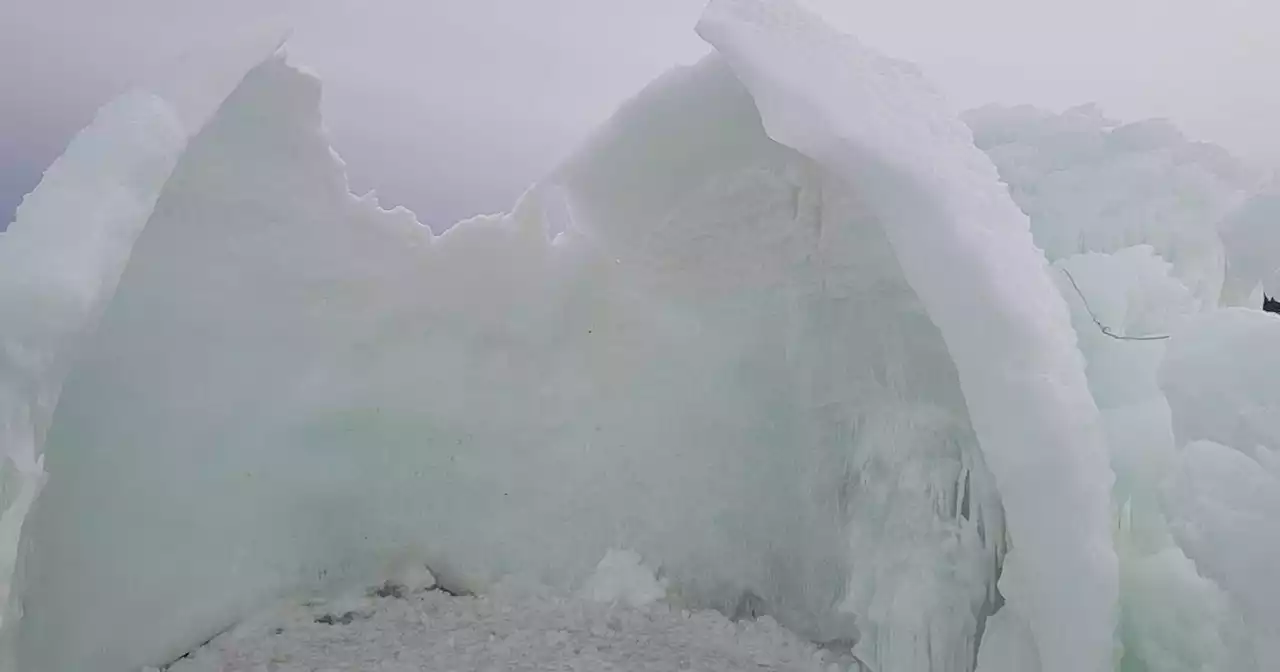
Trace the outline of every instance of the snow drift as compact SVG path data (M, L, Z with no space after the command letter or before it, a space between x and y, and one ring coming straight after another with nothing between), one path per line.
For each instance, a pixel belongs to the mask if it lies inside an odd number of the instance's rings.
M1236 499L1192 462L1218 460L1208 442L1250 442L1266 433L1262 419L1243 434L1201 412L1192 390L1206 355L1229 337L1183 325L1214 320L1227 254L1214 226L1225 205L1174 224L1150 222L1114 238L1105 223L1079 223L1060 199L1020 210L966 126L909 66L874 54L784 0L715 0L697 28L716 53L651 84L507 214L472 218L435 237L406 210L382 211L373 196L354 197L322 129L319 82L276 54L250 68L228 96L219 83L115 102L61 159L0 241L0 364L8 554L28 503L49 475L24 524L2 647L9 670L122 672L173 661L276 597L366 582L407 557L428 564L445 586L480 593L512 574L554 589L605 589L588 581L608 549L631 548L660 571L666 601L742 615L767 614L813 642L856 642L851 652L873 670L983 670L1246 669L1260 661L1277 620L1266 602L1244 594L1273 548L1243 559L1194 535L1206 528L1228 541L1265 531L1270 510L1261 449L1238 444L1236 469L1258 485ZM972 118L980 145L1015 151L1043 137L983 131ZM1211 517L1196 505L1205 491L1260 518ZM1156 126L1121 134L1124 148L1175 143ZM1014 196L1038 192L1052 170L1015 181L994 149ZM1097 240L1082 250L1034 241ZM1154 341L1117 340L1113 335L1155 333Z

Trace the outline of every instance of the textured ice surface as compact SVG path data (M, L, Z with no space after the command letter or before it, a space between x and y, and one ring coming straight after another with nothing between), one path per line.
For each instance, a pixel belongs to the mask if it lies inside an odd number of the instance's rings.
M1084 107L1061 115L989 108L960 121L909 66L876 56L783 0L716 0L698 28L718 53L656 80L508 214L473 218L437 238L407 213L352 196L318 117L319 83L276 56L253 68L222 103L244 45L210 73L113 104L58 164L0 244L0 409L6 457L0 543L10 558L23 511L48 469L49 481L27 519L3 646L8 672L125 671L171 662L286 593L331 592L392 576L402 595L431 585L484 598L359 599L267 622L255 618L174 670L456 665L565 664L740 669L761 663L808 670L814 654L769 620L879 672L1253 671L1280 657L1276 586L1280 511L1274 316L1251 310L1216 311L1227 258L1225 303L1240 303L1271 271L1265 201L1218 224L1252 179L1231 158L1156 121L1121 126ZM740 626L704 612L687 619L655 601L761 620Z
M186 135L171 108L156 96L134 92L107 105L47 171L38 189L24 199L13 225L0 238L0 392L0 540L0 598L7 604L21 524L44 479L42 448L66 376L79 349L85 343L123 271L128 255L185 143ZM6 612L5 621L18 615Z
M1082 252L1111 252L1138 244L1148 244L1173 265L1174 275L1189 287L1193 295L1210 306L1216 303L1223 284L1224 250L1216 227L1256 183L1259 178L1218 146L1190 141L1165 119L1123 124L1105 117L1095 106L1074 108L1060 115L1025 107L1007 108L993 106L967 112L964 117L973 129L976 143L990 154L1020 207L1031 216L1034 238L1052 261Z
M637 607L645 606L666 598L668 587L667 582L658 578L653 570L644 566L641 556L637 552L620 549L610 549L597 566L595 571L587 580L582 592L586 597L595 601L607 603L621 602Z
M975 148L969 132L909 66L879 57L789 5L751 0L713 1L698 30L725 56L755 98L770 136L812 158L855 189L883 227L906 277L939 330L956 367L974 429L1005 505L1008 530L1019 560L1035 568L1001 580L1002 593L1030 623L1045 671L1104 670L1111 665L1117 578L1108 502L1112 476L1096 407L1089 392L1065 306L1047 273L1045 260L1032 245L1027 217L1012 203L989 160Z
M1248 305L1255 308L1260 305L1252 296L1259 285L1271 298L1280 295L1280 263L1276 251L1280 249L1280 193L1272 191L1256 195L1223 222L1221 232L1227 255L1226 281L1224 287L1224 301L1230 305Z
M1272 347L1279 322L1259 311L1262 285L1272 285L1277 249L1275 196L1261 194L1234 210L1258 179L1217 147L1188 141L1166 121L1120 124L1085 106L1056 116L1029 108L989 108L966 114L978 144L989 151L1017 202L1031 215L1033 233L1054 263L1059 287L1071 307L1094 398L1100 407L1115 472L1116 542L1120 564L1120 669L1233 670L1267 669L1280 647L1280 627L1275 626L1273 580L1258 569L1280 559L1280 548L1266 540L1276 538L1274 502L1265 495L1274 476L1273 381ZM1248 305L1256 310L1217 311L1219 305Z
M156 87L164 95L142 90L130 92L104 106L55 163L47 169L38 188L24 198L13 223L0 237L0 408L0 598L5 604L0 630L0 665L10 665L12 628L3 625L20 615L20 604L8 600L21 527L29 507L44 483L43 446L65 378L113 294L131 251L190 135L200 128L249 65L279 46L278 29L246 33L224 46L202 55L207 59L194 86L190 79L171 81ZM183 76L198 74L190 66Z
M1275 567L1280 551L1280 387L1275 384L1280 367L1274 344L1280 336L1280 320L1270 313L1234 308L1199 317L1171 340L1169 352L1161 371L1161 383L1173 412L1173 428L1183 452L1169 496L1173 533L1204 575L1216 581L1240 604L1257 643L1260 661L1274 661L1280 653L1280 582L1275 581Z
M977 662L976 669L982 672L1040 672L1041 668L1036 641L1025 620L1017 611L1016 607L1006 605L1001 610L988 619Z
M1053 263L1054 279L1070 307L1081 350L1086 358L1090 386L1097 405L1104 409L1144 403L1161 394L1155 376L1165 353L1166 337L1199 309L1199 305L1185 285L1172 276L1170 264L1156 254L1151 246L1143 244L1118 250L1113 253L1086 253L1065 258Z
M18 653L24 671L129 668L172 660L275 594L324 582L360 579L406 548L420 549L443 583L474 591L513 571L565 588L584 580L607 548L624 544L659 566L684 603L731 612L745 601L817 641L851 640L861 631L880 657L932 656L936 670L970 667L982 619L995 602L994 582L1005 539L999 503L975 439L949 354L860 195L806 156L768 139L751 98L721 58L664 77L632 102L551 180L530 192L509 216L476 218L435 239L405 211L386 212L347 193L342 171L320 130L317 82L274 59L253 70L188 148L161 196L94 342L69 381L46 452L53 478L29 519ZM551 243L547 212L568 211L568 231Z
M1280 337L1280 319L1273 314L1241 308L1230 308L1199 317L1173 338L1160 372L1162 387L1173 410L1173 429L1180 445L1203 439L1232 447L1248 455L1264 467L1273 468L1280 464L1280 385L1274 384L1280 368L1280 351L1273 346Z
M1098 251L1063 256L1054 262L1055 279L1069 304L1093 395L1100 409L1115 473L1115 536L1120 566L1119 669L1236 670L1263 669L1276 640L1275 626L1256 624L1258 617L1239 573L1227 581L1221 559L1280 558L1275 545L1216 546L1214 553L1195 543L1196 530L1228 534L1219 520L1207 514L1221 506L1194 488L1205 480L1193 477L1189 459L1205 464L1212 450L1184 448L1188 441L1206 438L1238 446L1266 464L1268 453L1255 449L1268 431L1268 332L1278 324L1269 316L1256 311L1215 312L1218 301L1177 256L1202 235L1217 241L1216 214L1176 204L1217 203L1225 213L1225 194L1164 178L1148 183L1103 167L1131 165L1136 150L1149 154L1147 161L1173 161L1161 171L1203 170L1214 150L1186 143L1177 133L1158 124L1142 125L1143 134L1105 121L1086 108L1055 117L1025 109L1011 111L987 109L969 117L980 143L989 146L1018 200L1032 212L1035 235L1051 242L1063 227L1088 225L1091 216L1079 210L1095 199L1111 199L1111 213L1148 213L1133 220L1104 221L1098 234L1124 234L1113 240L1079 232ZM1265 274L1268 229L1264 198L1226 220L1222 230L1230 263L1223 301L1238 303ZM1065 187L1063 171L1077 171L1080 200L1048 198ZM1243 545L1246 528L1263 539L1276 534L1265 526L1244 524L1232 528L1232 542ZM1147 198L1153 204L1172 198L1172 218L1136 208ZM1247 506L1231 499L1240 510L1268 511L1269 503L1256 498ZM1240 321L1252 322L1260 331L1224 331ZM1007 640L991 630L983 647ZM1091 183L1108 174L1124 185ZM1247 576L1259 586L1275 583L1254 573ZM1204 473L1246 465L1198 467ZM1221 172L1240 186L1245 176ZM992 669L1008 662L1010 656L999 656ZM1117 144L1115 134L1123 132L1128 141Z
M1170 490L1171 525L1175 536L1202 575L1214 581L1228 592L1245 626L1237 628L1242 639L1252 643L1256 665L1223 666L1215 669L1270 669L1280 654L1280 598L1274 573L1280 550L1280 478L1234 448L1207 441L1196 441L1184 447L1183 461ZM1200 608L1217 606L1209 602Z

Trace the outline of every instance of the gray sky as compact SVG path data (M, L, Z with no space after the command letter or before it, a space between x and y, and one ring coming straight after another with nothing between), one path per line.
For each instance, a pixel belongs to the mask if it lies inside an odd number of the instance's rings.
M32 187L43 169L104 100L132 83L154 76L178 56L271 14L284 15L294 27L293 59L318 71L326 81L326 112L334 139L359 189L376 186L385 203L409 205L427 222L439 225L473 212L504 209L528 182L538 177L620 102L672 64L694 60L706 50L691 30L703 0L0 0L0 221L7 221L19 195ZM1097 100L1111 116L1128 119L1168 116L1194 137L1217 142L1246 157L1280 163L1280 41L1271 37L1280 21L1280 3L1270 0L893 0L809 0L837 24L892 55L918 62L961 108L988 102L1031 103L1056 109Z

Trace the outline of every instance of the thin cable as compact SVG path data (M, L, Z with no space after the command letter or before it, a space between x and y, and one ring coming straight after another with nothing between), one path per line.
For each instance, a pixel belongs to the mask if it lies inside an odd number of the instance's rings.
M1080 298L1085 309L1094 323L1104 335L1117 340L1140 341L1152 341L1169 339L1170 335L1127 336L1115 334L1112 330L1101 322L1091 308L1087 300L1070 272L1066 268L1061 268L1062 272L1066 275L1075 291Z

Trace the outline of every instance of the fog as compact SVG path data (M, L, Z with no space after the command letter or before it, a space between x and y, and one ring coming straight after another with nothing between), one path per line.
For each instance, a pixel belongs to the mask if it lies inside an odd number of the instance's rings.
M673 64L691 62L707 51L690 29L702 7L701 0L386 0L380 1L198 0L12 0L0 5L0 222L8 222L21 194L30 190L67 141L106 99L133 84L159 76L177 58L238 30L271 19L291 25L290 54L325 78L327 117L336 145L347 161L357 190L376 186L385 203L408 205L436 229L473 212L500 210L639 87ZM879 49L918 63L961 109L988 102L1029 103L1056 109L1095 100L1112 116L1128 120L1154 116L1169 117L1193 137L1222 144L1241 156L1265 163L1280 162L1280 90L1274 86L1280 51L1270 34L1280 20L1280 6L1268 0L1080 0L1071 3L1017 0L899 0L809 0L833 21Z

